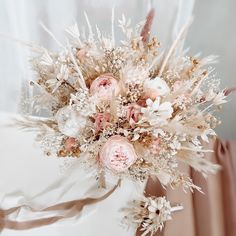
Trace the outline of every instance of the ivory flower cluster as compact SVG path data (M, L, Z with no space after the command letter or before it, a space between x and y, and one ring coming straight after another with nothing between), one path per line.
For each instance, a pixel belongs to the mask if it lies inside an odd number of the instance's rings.
M214 114L225 101L224 91L219 89L219 80L212 75L212 70L207 68L207 64L214 62L214 57L201 58L185 55L185 51L172 47L167 54L163 53L160 44L156 38L145 37L141 34L143 23L138 24L134 29L130 27L124 16L118 23L126 38L115 44L115 38L106 37L96 28L96 36L93 27L89 24L89 33L81 35L76 24L67 30L68 42L67 46L61 46L60 52L50 52L43 48L38 49L38 53L32 60L33 69L37 72L37 79L31 82L36 92L31 105L39 112L43 112L47 115L38 130L42 145L47 155L56 155L60 157L78 157L91 167L98 170L98 174L109 172L120 177L127 177L136 180L144 180L151 175L157 176L164 185L182 185L184 189L197 187L191 181L186 174L178 171L178 162L184 162L206 175L217 170L218 166L204 159L204 154L203 142L208 142L208 138L215 135L214 129L219 123ZM39 125L35 117L35 128ZM173 42L178 46L182 43Z
M127 224L133 223L137 228L140 227L141 235L142 236L150 235L153 236L158 230L162 230L166 221L172 220L172 213L183 209L183 207L179 205L172 207L169 201L167 201L165 197L143 197L143 200L135 200L129 203L129 207L121 209L125 212L124 223Z
M31 107L39 114L46 114L43 119L38 114L33 119L29 117L18 123L24 128L35 129L38 133L38 139L46 154L65 158L70 157L78 158L81 162L81 168L88 168L96 171L97 181L104 181L108 173L121 178L129 178L135 181L144 181L151 175L157 177L163 186L182 186L184 190L201 189L195 186L188 174L179 171L178 166L181 161L201 172L205 176L218 170L219 166L205 159L204 153L212 150L204 150L204 143L216 135L214 129L220 123L215 114L226 101L225 91L219 88L220 83L213 73L213 69L209 65L215 62L215 57L211 56L203 58L194 55L188 56L182 46L186 29L182 29L180 34L170 47L162 48L156 37L151 37L147 30L148 24L140 23L134 27L130 27L130 21L123 16L117 23L124 35L124 39L117 43L114 34L107 37L97 27L91 26L87 17L88 31L81 33L76 24L66 30L68 38L66 46L56 40L60 48L59 52L51 52L41 47L36 47L37 55L31 60L33 68L37 74L37 78L31 82L35 95L32 99ZM162 220L169 219L168 213ZM153 219L151 213L148 218Z

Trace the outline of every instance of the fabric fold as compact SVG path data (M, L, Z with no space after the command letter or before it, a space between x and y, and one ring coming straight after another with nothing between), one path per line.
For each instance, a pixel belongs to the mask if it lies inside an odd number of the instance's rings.
M48 207L44 209L40 210L35 209L30 206L24 205L12 208L5 210L0 209L0 231L5 228L9 229L20 230L32 229L33 228L40 227L52 224L60 220L72 217L78 215L86 205L89 205L97 203L109 197L117 188L120 185L121 181L120 179L117 184L109 191L105 194L100 197L96 198L88 198L70 201L61 203ZM9 219L10 215L19 211L22 209L26 209L32 212L45 212L45 214L53 213L51 212L55 211L57 215L50 217L48 217L37 219L25 221L13 221ZM56 212L57 211L62 211L60 212Z
M155 236L225 236L236 236L236 154L236 141L223 141L219 139L216 139L205 145L207 149L213 149L215 153L206 154L206 158L222 166L222 169L215 175L211 175L207 178L205 178L198 172L185 166L179 167L181 168L192 177L194 183L202 188L203 194L197 191L185 193L180 189L173 190L169 188L166 190L163 189L159 181L152 178L148 180L144 194L147 196L165 196L172 202L180 202L184 205L184 210L173 215L173 221L167 222L163 232L158 232ZM140 236L141 234L139 230L137 230L136 236Z
M215 151L216 157L219 163L222 167L221 176L223 196L224 215L225 235L226 236L232 236L236 235L236 142L234 141L222 141L218 139L215 144Z

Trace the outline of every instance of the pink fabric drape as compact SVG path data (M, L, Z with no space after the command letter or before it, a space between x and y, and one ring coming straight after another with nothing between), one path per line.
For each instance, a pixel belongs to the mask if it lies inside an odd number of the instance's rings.
M222 170L215 175L210 175L207 179L203 178L201 174L186 166L182 165L180 168L191 176L195 184L201 187L204 192L204 194L195 191L193 194L189 192L185 194L181 189L173 190L171 189L163 190L159 182L149 179L145 191L145 195L152 195L157 196L166 195L169 200L173 203L181 202L185 210L175 213L172 221L167 222L164 231L156 234L158 236L236 236L236 142L230 141L222 141L218 139L216 141L212 141L207 148L211 147L215 152L207 155L206 158L210 159L211 161L219 164L222 166ZM138 231L137 236L141 235Z
M222 185L222 189L224 213L225 236L235 236L236 234L236 142L230 141L225 141L223 142L219 140L217 140L215 145L216 155L217 160L222 167L221 177Z

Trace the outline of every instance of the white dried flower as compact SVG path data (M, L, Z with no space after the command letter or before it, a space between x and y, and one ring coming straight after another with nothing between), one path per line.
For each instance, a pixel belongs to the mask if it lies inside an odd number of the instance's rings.
M152 125L154 126L159 125L159 126L167 123L167 119L168 119L172 116L173 110L173 109L170 102L167 102L161 103L160 97L159 97L154 101L150 100L152 99L147 99L146 101L147 107L141 109L141 111L143 114L143 119L144 119Z
M128 208L124 208L123 211L125 212L125 216L124 220L126 224L130 225L131 224L136 224L137 226L141 226L142 236L145 236L149 234L152 236L159 230L162 230L165 222L171 219L171 213L178 210L183 210L182 206L171 207L171 205L169 201L167 201L165 197L146 197L142 199L144 200L138 201L134 201L129 204L131 206Z
M143 87L145 95L150 98L155 99L160 96L164 96L170 93L170 89L165 81L159 77L157 77L153 79L149 79L149 78L144 81Z
M77 93L75 94L71 94L71 96L70 103L73 108L81 114L86 117L90 116L96 113L96 108L97 100L96 96L90 96L88 90L79 89Z
M85 117L71 108L71 106L67 106L58 110L57 114L56 114L55 118L58 124L58 128L60 132L67 136L72 137L76 137L80 134L81 130L85 127L87 121L86 117Z

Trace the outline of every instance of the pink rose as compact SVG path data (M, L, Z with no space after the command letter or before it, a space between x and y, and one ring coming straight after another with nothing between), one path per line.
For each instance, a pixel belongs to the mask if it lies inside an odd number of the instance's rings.
M128 106L127 113L127 118L131 126L132 126L139 121L139 120L141 116L141 107L139 105L135 104L132 104Z
M68 151L72 151L73 148L77 146L76 139L72 137L70 137L66 139L65 144L65 149Z
M107 74L109 73L101 75L94 80L91 84L90 89L90 93L93 95L97 95L98 99L102 101L110 100L112 98L113 94L116 95L118 95L120 91L120 90L117 79L111 74Z
M108 113L98 113L97 115L96 113L95 120L95 124L94 122L95 126L96 132L98 132L102 130L102 129L106 127L108 121L109 122L111 119L111 115Z
M118 135L109 138L100 151L99 155L99 159L102 165L111 170L117 172L122 172L128 170L129 167L133 164L134 164L138 157L137 156L134 149L133 145L125 138Z

